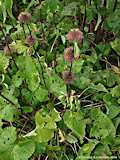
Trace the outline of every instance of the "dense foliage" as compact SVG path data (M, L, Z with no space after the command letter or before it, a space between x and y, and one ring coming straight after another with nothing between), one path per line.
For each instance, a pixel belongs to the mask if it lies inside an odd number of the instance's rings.
M120 151L120 0L43 0L0 0L0 91L0 160L69 160L104 159L119 159Z

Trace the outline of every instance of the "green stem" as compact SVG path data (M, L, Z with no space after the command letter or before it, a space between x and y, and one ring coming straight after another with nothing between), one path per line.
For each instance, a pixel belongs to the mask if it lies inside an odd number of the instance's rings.
M29 34L32 35L31 32L29 25L27 23L27 27L29 31Z
M26 39L26 35L24 25L23 23L22 26L24 34L25 39Z
M70 74L72 71L72 64L71 62L70 69Z
M43 67L40 61L40 57L38 53L37 54L36 50L34 46L33 47L35 54L37 57L38 62L41 68L42 76L43 82L46 88L47 88L46 82L45 81L44 74ZM29 31L29 34L32 35L31 32L31 31L28 24L27 23L27 27Z
M6 44L8 48L10 51L12 60L14 64L17 69L18 71L19 69L17 65L13 56L12 55L11 50L8 44Z
M41 68L41 70L43 82L46 88L47 88L46 82L45 81L44 74L43 67L40 61L40 58L38 53L36 53L37 59L39 64Z
M18 68L16 63L12 55L12 53L11 55L12 59L18 71ZM6 41L6 46L7 46L10 52L11 53L11 50L8 43ZM2 28L2 32L5 39L6 36L4 32Z
M113 9L113 12L116 10L117 4L118 1L116 0L115 1Z

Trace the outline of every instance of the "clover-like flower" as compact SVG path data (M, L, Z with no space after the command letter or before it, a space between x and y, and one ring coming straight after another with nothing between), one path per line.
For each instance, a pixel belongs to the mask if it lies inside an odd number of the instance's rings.
M67 70L63 72L63 77L65 84L73 84L75 77L73 73L69 71L67 71Z
M33 46L36 42L36 40L35 36L31 35L30 35L26 38L26 42L29 46Z
M25 11L26 12L21 12L18 17L19 22L22 23L26 23L30 22L31 18L31 14L30 13Z
M67 36L67 40L70 42L82 42L83 38L84 38L83 33L84 32L81 32L78 28L76 29L72 29L72 30L68 32Z
M68 47L70 48L66 48L64 51L64 58L67 62L71 63L75 60L74 59L73 47Z

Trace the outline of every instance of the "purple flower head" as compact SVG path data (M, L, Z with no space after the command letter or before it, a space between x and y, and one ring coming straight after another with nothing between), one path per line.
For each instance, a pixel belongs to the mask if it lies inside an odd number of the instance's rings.
M64 58L67 62L71 63L75 60L74 59L73 47L68 47L70 48L66 48L64 51Z
M84 37L83 36L83 32L82 32L78 29L72 29L72 30L68 32L67 36L67 40L70 42L82 42L82 41Z
M30 35L26 38L26 42L29 46L33 46L36 42L36 40L35 36L31 35Z
M31 18L31 14L28 12L21 12L18 17L19 22L22 23L26 23L30 22Z
M73 73L69 71L67 71L67 70L63 72L63 77L65 84L73 84L75 77Z

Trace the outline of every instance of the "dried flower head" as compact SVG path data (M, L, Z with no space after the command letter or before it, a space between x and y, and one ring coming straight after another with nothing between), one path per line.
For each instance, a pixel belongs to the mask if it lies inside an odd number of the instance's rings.
M21 12L18 17L19 22L22 23L28 23L31 19L31 14L27 12Z
M7 45L4 47L4 54L7 55L11 55L14 51L15 50L11 47L13 46Z
M31 35L30 35L26 38L26 42L29 46L33 46L36 42L36 40L35 36Z
M75 60L74 59L73 47L68 47L70 48L66 48L64 51L64 58L67 62L71 63Z
M65 84L73 84L75 77L73 73L69 71L64 71L63 73L63 77Z
M78 29L73 29L70 31L69 32L67 35L67 39L69 42L73 42L77 41L78 42L82 42L83 38L83 32L82 32Z

